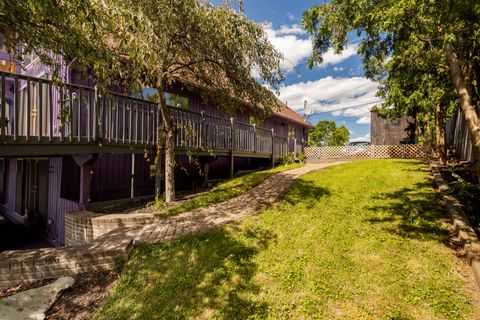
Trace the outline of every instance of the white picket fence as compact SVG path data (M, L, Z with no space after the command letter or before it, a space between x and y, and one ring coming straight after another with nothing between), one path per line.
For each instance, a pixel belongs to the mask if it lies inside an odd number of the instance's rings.
M421 159L426 157L426 152L423 146L415 144L410 145L381 145L359 146L338 146L316 147L305 147L305 156L309 159L325 159L348 158L360 158L383 159L389 158L412 159Z

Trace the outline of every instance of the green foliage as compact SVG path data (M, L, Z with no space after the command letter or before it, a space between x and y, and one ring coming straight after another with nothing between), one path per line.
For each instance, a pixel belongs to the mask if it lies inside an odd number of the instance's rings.
M6 36L6 43L15 54L36 52L45 63L53 66L56 71L53 78L59 79L58 71L63 61L54 55L61 55L74 62L78 69L93 77L104 89L112 83L136 91L146 86L157 89L157 101L162 115L165 137L165 202L171 202L175 199L173 170L174 166L174 129L164 93L176 85L182 90L194 90L201 92L206 102L218 106L223 113L232 114L241 109L247 109L260 115L269 114L278 107L276 98L271 90L264 88L278 89L283 77L280 67L281 54L274 49L262 27L245 17L242 10L236 11L231 5L239 4L243 8L243 1L226 1L217 7L203 0L167 0L83 1L79 0L57 1L19 1L8 0L0 2L0 32ZM252 78L252 70L257 70L258 79Z
M321 120L314 126L316 127L309 132L309 146L339 146L344 144L349 141L349 137L350 133L348 129L343 125L337 127L335 121L325 120Z
M289 153L281 157L278 161L279 161L279 165L282 166L293 164L295 161L294 155L293 153Z
M59 1L50 0L38 1L24 1L6 0L0 2L0 33L4 35L6 44L12 54L21 58L21 54L36 53L46 65L51 67L54 80L62 80L59 73L61 64L64 60L56 55L62 56L68 61L75 61L75 68L94 78L97 83L104 88L113 82L119 85L125 85L128 89L133 83L129 80L138 77L140 73L137 67L144 58L147 53L137 41L138 35L143 34L147 25L136 8L127 6L122 1L83 1L79 0ZM124 64L125 56L130 60L130 64ZM128 72L129 76L125 77Z
M297 152L296 156L297 156L298 161L301 163L305 163L307 158L306 158L305 154L301 152Z
M143 319L164 318L201 319L386 319L476 319L480 312L475 307L475 299L459 270L468 266L458 259L444 243L448 234L440 222L440 212L424 166L421 162L401 160L375 160L351 163L307 174L294 184L283 200L259 215L212 231L154 245L142 245L134 250L131 258L109 297L96 315L96 319Z
M474 88L480 76L480 6L478 1L469 0L461 1L416 1L402 0L396 1L380 0L353 1L345 0L334 0L315 6L304 13L302 24L313 37L313 54L309 61L310 67L323 62L323 56L332 45L338 54L348 45L348 34L354 30L362 38L358 51L361 56L366 76L380 83L379 95L386 101L375 109L382 117L397 117L405 115L418 115L420 132L425 134L424 141L430 141L429 133L435 125L435 105L440 104L448 116L457 108L459 95L454 90L459 90L457 79L452 81L452 65L447 59L446 44L453 44L462 73L460 77L467 83L467 89L473 98L472 106L480 97Z
M479 201L480 197L480 185L476 185L468 182L451 182L449 186L447 193L453 195L466 204L471 205L476 205L480 209Z
M452 195L458 199L465 206L464 211L473 227L477 229L480 224L480 185L468 182L462 181L449 183L446 193Z

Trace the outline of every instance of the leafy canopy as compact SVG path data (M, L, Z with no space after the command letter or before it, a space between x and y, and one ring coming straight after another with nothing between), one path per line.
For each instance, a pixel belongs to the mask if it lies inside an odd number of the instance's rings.
M65 1L45 0L40 1L16 0L2 0L0 4L0 33L4 35L6 44L12 54L21 60L21 53L35 52L45 64L51 66L54 76L58 75L63 59L76 62L75 67L89 75L100 85L104 87L112 83L128 86L132 85L134 79L139 76L140 70L135 68L145 57L145 50L136 42L140 35L145 35L145 29L148 25L135 7L126 7L122 1L94 1L72 0ZM127 57L130 63L125 63Z
M149 22L148 31L153 38L143 48L149 57L144 62L144 85L160 89L165 89L179 81L184 89L199 89L206 100L212 102L225 111L231 113L247 104L254 106L262 106L267 113L276 108L276 99L271 91L265 89L263 85L275 90L283 79L279 65L282 55L273 48L262 27L247 19L241 14L237 12L227 3L215 7L206 2L197 0L147 0L138 2L134 1L129 2L129 6L137 5ZM254 69L259 76L255 79L252 75ZM258 111L258 107L251 110Z
M337 127L334 121L326 120L320 120L315 126L315 128L310 131L308 140L309 146L339 146L344 144L349 141L349 137L350 133L348 128L343 125Z
M467 84L467 90L472 98L469 104L474 106L479 97L478 84L480 77L480 2L475 0L399 0L395 1L385 0L333 0L327 3L315 6L304 13L302 24L313 37L313 54L309 62L310 67L323 62L323 55L332 45L336 53L340 52L348 45L351 32L356 31L361 40L359 48L366 76L380 83L378 95L386 99L383 104L374 109L382 116L395 117L407 114L418 116L421 131L433 126L435 117L435 107L438 103L449 115L457 108L460 89L452 80L452 66L447 58L447 47L452 46L458 59L463 78ZM475 129L475 119L468 126Z

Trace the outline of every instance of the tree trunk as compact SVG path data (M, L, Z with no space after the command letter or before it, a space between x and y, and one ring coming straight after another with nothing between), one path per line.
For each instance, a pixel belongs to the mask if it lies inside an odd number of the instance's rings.
M446 42L445 47L446 56L452 80L454 84L460 100L460 106L466 120L469 131L470 131L474 156L475 168L478 176L480 176L480 160L478 156L480 155L480 122L479 117L473 104L473 100L467 86L466 76L463 73L455 50L452 44Z
M444 106L439 102L436 107L436 149L437 153L440 163L445 164L446 160L445 134L446 118L446 111Z
M169 112L166 102L164 94L163 86L157 89L158 91L158 103L162 116L165 135L165 202L170 203L175 201L175 184L174 169L175 165L174 142L174 132L173 121Z

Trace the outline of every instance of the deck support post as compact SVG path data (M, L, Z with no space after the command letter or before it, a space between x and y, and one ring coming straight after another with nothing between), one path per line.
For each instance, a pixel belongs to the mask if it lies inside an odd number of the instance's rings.
M93 166L88 162L87 162L80 167L81 176L80 187L80 204L81 208L85 210L86 209L86 205L90 202L90 188L91 180L93 172Z
M204 185L207 185L208 184L209 176L210 163L208 162L207 162L203 164L204 181Z
M274 129L274 128L271 129L272 145L271 156L272 168L274 167L275 163L275 154L274 149L275 151L275 144L274 146L275 141L274 136L275 138Z
M235 134L234 121L234 117L230 118L231 124L231 141L230 160L230 179L233 179L234 175L234 156Z
M297 160L298 160L297 155L297 140L295 136L293 139L293 141L294 147L293 145L294 159Z
M132 153L131 160L131 189L130 196L132 200L135 196L135 155L136 154Z

